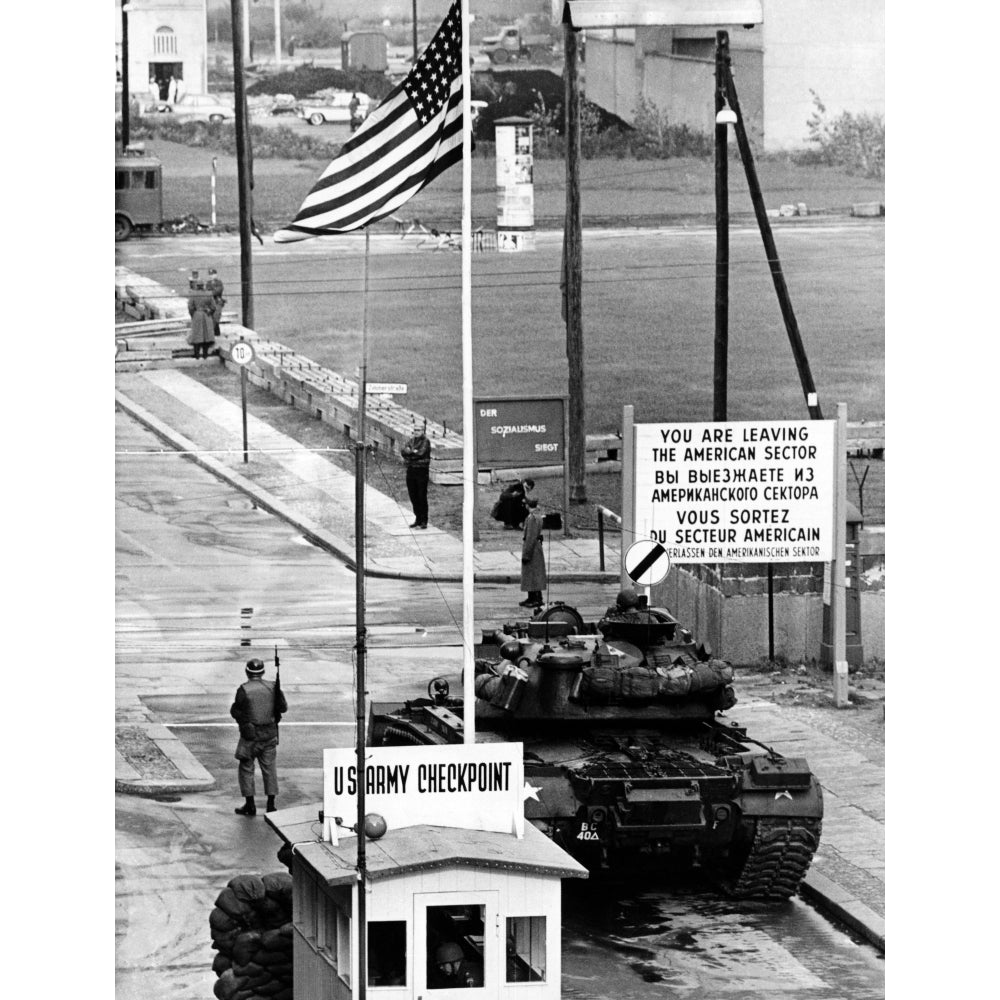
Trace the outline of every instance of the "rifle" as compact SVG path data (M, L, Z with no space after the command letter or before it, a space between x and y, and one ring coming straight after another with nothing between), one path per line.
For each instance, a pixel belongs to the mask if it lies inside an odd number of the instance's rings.
M274 646L274 663L276 671L276 677L274 691L274 695L275 705L274 710L275 724L279 724L283 713L278 709L278 704L282 699L282 695L280 681L280 664L277 645Z

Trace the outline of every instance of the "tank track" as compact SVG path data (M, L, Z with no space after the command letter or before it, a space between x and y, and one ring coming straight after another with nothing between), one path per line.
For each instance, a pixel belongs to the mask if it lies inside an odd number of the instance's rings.
M748 854L737 876L726 888L730 894L738 898L790 899L795 894L808 869L819 843L822 823L820 819L761 817L756 819L753 838Z

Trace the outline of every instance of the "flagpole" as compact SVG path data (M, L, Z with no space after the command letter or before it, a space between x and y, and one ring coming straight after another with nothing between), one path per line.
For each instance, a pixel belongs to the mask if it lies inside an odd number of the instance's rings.
M463 724L465 744L475 743L474 649L473 644L474 612L474 561L473 557L474 525L474 491L476 487L476 473L473 442L474 428L472 391L473 382L472 367L471 255L472 251L471 200L472 179L471 142L471 75L469 35L469 0L461 0L462 160L462 231L461 245L462 299L461 303L463 374L463 649Z
M364 823L365 811L365 762L366 758L365 719L366 655L364 531L366 464L366 388L368 349L369 303L369 263L370 233L366 226L363 278L362 356L360 369L358 415L358 432L356 446L355 499L356 621L356 747L358 783L356 833L357 837L358 943L358 988L355 994L358 1000L365 1000L367 983L366 896L366 843Z

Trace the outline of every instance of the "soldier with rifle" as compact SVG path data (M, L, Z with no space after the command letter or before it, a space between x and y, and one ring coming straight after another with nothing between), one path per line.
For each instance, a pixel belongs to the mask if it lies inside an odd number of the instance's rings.
M234 809L237 814L250 817L256 815L255 794L255 761L259 762L267 798L266 812L274 812L278 786L276 763L276 751L278 743L278 723L287 709L287 704L280 686L279 659L275 648L276 679L273 683L264 679L265 666L261 659L253 658L246 663L247 681L238 688L230 713L239 725L240 737L235 756L239 763L238 769L240 792L245 798L244 806Z

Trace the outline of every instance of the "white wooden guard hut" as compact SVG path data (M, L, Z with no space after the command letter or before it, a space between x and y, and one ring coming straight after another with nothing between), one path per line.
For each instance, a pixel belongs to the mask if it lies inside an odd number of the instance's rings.
M519 783L513 790L520 816L516 824L508 812L506 829L468 829L462 797L481 799L459 775L466 755L497 754L497 744L487 750L483 745L370 749L368 769L406 767L410 779L389 793L376 791L377 781L370 778L365 807L389 820L387 832L379 839L366 838L367 994L374 1000L481 1000L557 1000L561 995L561 878L587 876L586 869L523 818L524 785L519 765L514 772ZM315 804L268 814L267 821L292 848L294 1000L353 1000L358 991L358 910L357 837L333 830L329 817L353 814L324 808L324 823ZM324 765L328 788L324 806L344 804L329 798L331 771L354 757L353 751L326 751ZM428 822L419 807L409 809L419 823L409 826L399 806L413 805L413 795L422 795L428 805L436 801L436 821ZM510 744L511 760L521 765L521 744Z

